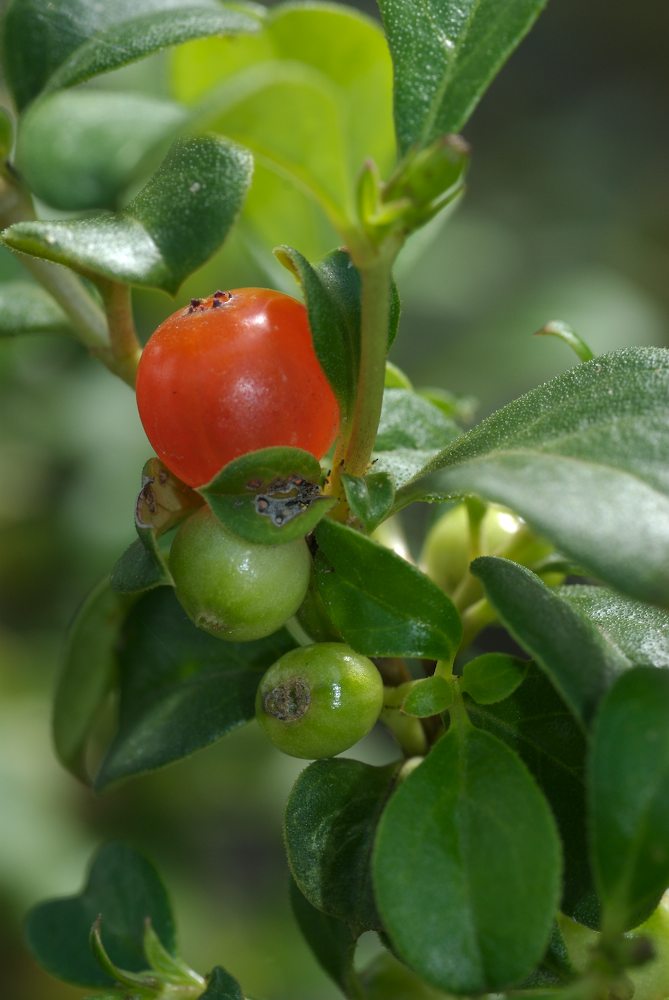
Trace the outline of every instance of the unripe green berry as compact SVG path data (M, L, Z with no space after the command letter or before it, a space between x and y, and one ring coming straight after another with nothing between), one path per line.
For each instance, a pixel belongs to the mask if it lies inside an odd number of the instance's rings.
M261 680L256 699L256 717L271 741L280 749L291 756L312 759L334 756L349 748L370 731L379 717L383 702L383 684L379 673L372 661L342 643L320 643L290 651L273 664Z
M197 626L220 638L232 641L249 641L267 636L278 630L297 611L305 597L310 578L311 558L305 539L297 539L282 545L271 546L253 543L241 538L220 522L208 507L204 506L181 525L174 539L170 555L170 566L178 599L189 616Z
M468 570L470 559L469 521L466 505L461 503L445 512L433 525L426 536L419 563L429 577L448 594L452 594ZM496 505L490 504L481 521L480 555L494 554L506 548L512 541L524 523L509 511ZM533 558L550 551L550 546L542 542L540 551L535 540L529 540L527 558Z

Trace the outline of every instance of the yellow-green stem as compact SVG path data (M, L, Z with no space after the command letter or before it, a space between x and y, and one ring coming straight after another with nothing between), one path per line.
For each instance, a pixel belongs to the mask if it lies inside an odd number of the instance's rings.
M110 369L133 388L135 383L137 368L141 354L141 346L138 340L133 318L130 287L114 281L99 281L99 286L104 302L109 334L109 357L106 363Z

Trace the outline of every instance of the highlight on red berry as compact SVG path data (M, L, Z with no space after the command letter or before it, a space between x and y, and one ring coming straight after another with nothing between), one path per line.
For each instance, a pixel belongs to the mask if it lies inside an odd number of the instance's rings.
M143 427L156 454L173 473L193 488L205 484L229 461L251 451L272 446L298 447L321 459L333 443L339 424L339 406L314 350L306 307L282 292L259 288L240 288L195 300L169 317L155 330L143 351L137 374L137 403Z

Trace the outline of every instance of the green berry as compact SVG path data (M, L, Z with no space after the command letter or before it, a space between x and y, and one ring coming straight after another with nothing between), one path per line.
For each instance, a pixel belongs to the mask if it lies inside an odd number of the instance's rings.
M304 599L310 579L311 559L305 540L299 539L280 545L271 546L251 543L241 538L220 522L209 508L205 506L183 523L176 534L170 555L170 566L178 599L189 616L197 626L222 639L233 641L249 641L267 636L276 631L295 614Z
M271 741L280 749L291 756L312 759L334 756L349 748L370 731L379 717L383 702L383 684L379 673L372 661L342 643L320 643L291 650L271 666L260 683L256 701L256 716Z

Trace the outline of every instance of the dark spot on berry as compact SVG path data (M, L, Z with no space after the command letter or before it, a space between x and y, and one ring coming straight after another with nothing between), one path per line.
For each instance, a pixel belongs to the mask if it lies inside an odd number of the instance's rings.
M301 678L294 678L266 693L263 698L263 706L266 714L284 722L294 722L304 716L310 706L310 689L307 683Z

